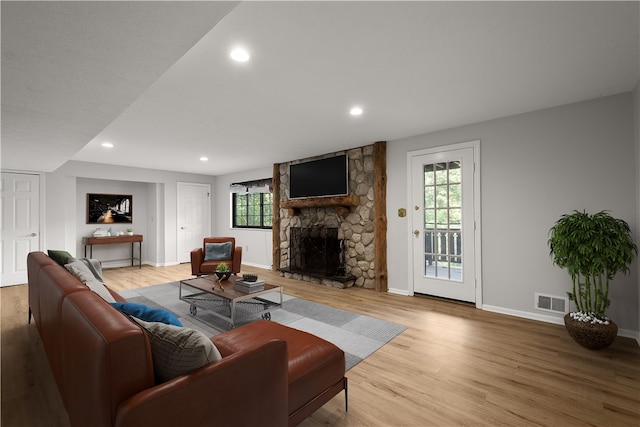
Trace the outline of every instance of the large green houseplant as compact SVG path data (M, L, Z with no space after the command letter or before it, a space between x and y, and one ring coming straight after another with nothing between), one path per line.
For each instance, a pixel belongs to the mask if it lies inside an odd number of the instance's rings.
M579 343L588 348L597 349L606 347L612 343L617 333L617 325L606 316L606 309L610 306L609 293L610 282L617 273L628 273L630 265L637 253L637 247L632 239L629 225L623 220L614 218L606 210L591 215L585 212L574 211L573 213L562 215L550 230L549 245L554 265L567 269L572 281L572 291L567 293L570 300L575 303L577 311L565 315L565 324L571 336Z

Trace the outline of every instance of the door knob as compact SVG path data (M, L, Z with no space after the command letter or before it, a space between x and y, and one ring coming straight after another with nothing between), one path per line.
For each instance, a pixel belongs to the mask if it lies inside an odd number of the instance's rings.
M414 230L413 234L416 236L419 236L420 233L419 230Z

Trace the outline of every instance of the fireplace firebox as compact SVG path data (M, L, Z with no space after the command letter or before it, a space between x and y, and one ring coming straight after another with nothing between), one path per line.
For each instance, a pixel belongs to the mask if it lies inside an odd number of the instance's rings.
M321 277L343 277L345 274L345 267L344 258L345 254L344 241L338 238L338 228L313 227L309 228L297 227L290 227L290 234L289 257L289 267L287 271Z

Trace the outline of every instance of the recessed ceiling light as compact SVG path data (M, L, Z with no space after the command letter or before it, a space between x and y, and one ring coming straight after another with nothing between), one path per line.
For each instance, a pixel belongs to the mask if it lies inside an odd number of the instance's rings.
M231 58L236 61L239 62L247 62L250 58L250 56L246 49L241 48L237 48L233 50L232 50L230 54Z
M109 142L105 142L101 144L103 147L108 148L112 148L115 146L111 143Z
M363 114L363 110L361 107L355 106L356 107L352 107L350 111L350 114L354 116L358 116Z
M208 161L208 157L203 156L199 158L201 159L200 160L204 162L207 161Z

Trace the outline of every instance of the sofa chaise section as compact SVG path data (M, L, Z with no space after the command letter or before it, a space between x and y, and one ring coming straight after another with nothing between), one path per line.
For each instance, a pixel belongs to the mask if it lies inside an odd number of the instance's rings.
M295 426L341 391L346 389L344 352L329 342L313 335L270 321L260 320L209 338L197 334L209 345L214 344L222 358L160 382L154 369L153 345L148 332L138 322L122 313L57 263L53 263L40 251L28 255L29 283L29 306L43 342L43 346L72 426L100 426L138 427L142 425L161 426ZM118 293L107 289L117 301L125 301Z

